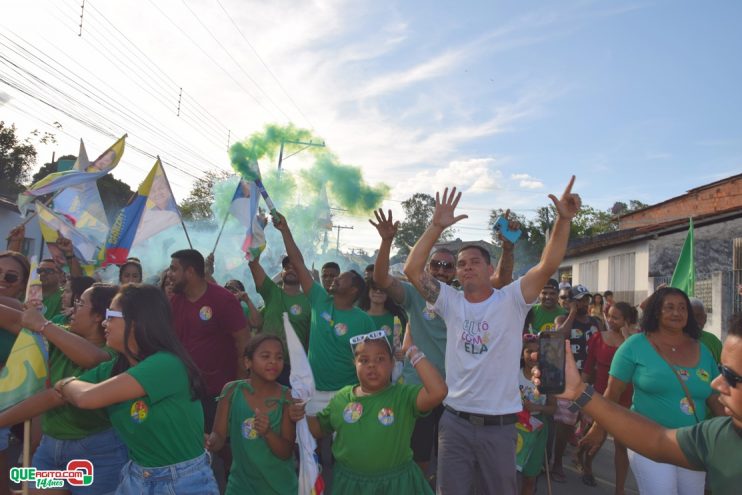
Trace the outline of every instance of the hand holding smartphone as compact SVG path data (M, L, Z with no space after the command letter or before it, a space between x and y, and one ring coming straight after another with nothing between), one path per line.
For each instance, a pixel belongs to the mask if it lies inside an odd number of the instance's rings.
M518 241L522 233L522 230L509 230L509 222L507 217L500 215L493 226L493 230L498 233L502 235L505 239L514 244Z
M538 387L540 393L545 394L558 394L564 392L565 388L565 338L561 333L550 331L545 331L540 333L539 338L539 344L538 365L540 372L540 384Z

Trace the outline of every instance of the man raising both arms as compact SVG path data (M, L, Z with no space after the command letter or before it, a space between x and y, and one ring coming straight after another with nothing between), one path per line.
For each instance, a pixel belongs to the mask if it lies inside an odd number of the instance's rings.
M523 277L500 290L493 290L490 279L494 271L487 251L475 246L465 246L459 251L457 259L457 277L463 289L459 292L440 282L425 271L425 262L432 247L444 229L467 217L463 215L455 216L455 209L461 197L454 188L449 196L447 188L441 197L436 194L436 205L431 224L413 248L405 264L405 272L409 279L445 321L448 334L446 349L446 380L449 391L439 429L438 494L470 493L476 475L483 493L513 494L517 492L515 454L517 434L515 428L516 414L522 410L518 381L522 326L531 301L535 300L551 275L556 271L565 254L572 219L580 209L580 197L571 193L574 175L560 199L550 195L558 214L549 240L543 251L540 262Z

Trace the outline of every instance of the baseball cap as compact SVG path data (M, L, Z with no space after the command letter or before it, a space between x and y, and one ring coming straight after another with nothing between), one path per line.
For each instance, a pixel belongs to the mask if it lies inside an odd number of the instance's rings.
M572 299L581 299L584 297L590 297L591 295L590 291L583 285L578 285L572 286L570 294Z
M544 288L551 288L558 291L559 289L559 284L556 279L551 278L545 283Z

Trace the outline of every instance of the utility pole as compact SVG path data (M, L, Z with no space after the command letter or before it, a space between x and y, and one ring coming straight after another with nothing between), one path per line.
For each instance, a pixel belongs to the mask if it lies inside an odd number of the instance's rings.
M337 229L337 231L336 252L339 253L339 248L340 230L343 229L354 229L354 227L350 226L344 226L338 225L333 227L333 228Z

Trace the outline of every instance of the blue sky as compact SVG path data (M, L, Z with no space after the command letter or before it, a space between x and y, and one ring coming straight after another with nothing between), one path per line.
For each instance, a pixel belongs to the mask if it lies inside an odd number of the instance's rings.
M189 158L172 142L138 125L108 124L111 133L130 132L130 143L179 164L194 175L205 160L228 169L223 148L228 127L233 136L246 136L272 121L313 128L345 162L360 166L370 183L387 182L393 189L384 206L399 211L399 202L414 192L428 192L449 183L463 188L462 210L471 215L458 232L465 239L489 236L484 228L488 208L509 207L528 216L548 201L547 194L561 192L570 174L578 175L575 189L590 206L606 209L619 200L637 199L652 204L704 184L742 171L742 61L741 2L635 1L485 2L219 1L243 32L239 34L216 0L148 1L87 3L83 38L77 38L79 5L75 0L31 2L11 0L0 22L2 33L41 49L102 91L126 95L133 100L141 117L198 151L199 158ZM54 151L76 154L76 138L84 137L90 155L95 155L113 141L0 84L6 105L0 106L0 117L26 131L60 121L66 129ZM177 95L177 85L222 123L200 132L194 112L189 125L170 114ZM135 188L152 164L148 158L131 151L114 174ZM130 50L131 62L110 62L125 41L104 20L108 19L176 83L165 82L136 52ZM362 220L338 217L338 223L357 225L342 246L375 248L377 235ZM169 172L178 199L186 194L194 179L174 169ZM155 86L164 90L157 99L150 94ZM299 158L286 168L304 166ZM268 73L250 46L271 69ZM213 32L221 46L203 28L204 24ZM152 87L137 75L151 78ZM0 63L0 75L10 68ZM185 115L194 108L185 103Z

